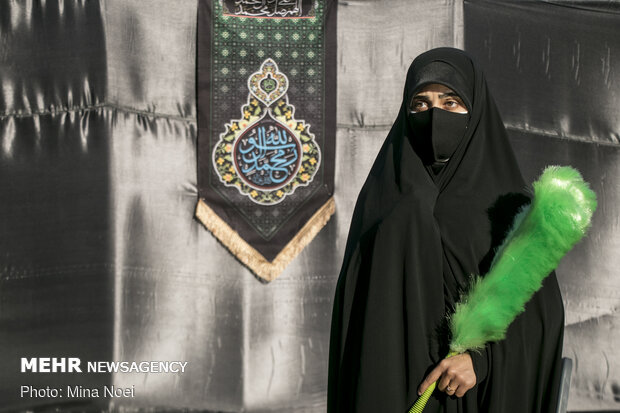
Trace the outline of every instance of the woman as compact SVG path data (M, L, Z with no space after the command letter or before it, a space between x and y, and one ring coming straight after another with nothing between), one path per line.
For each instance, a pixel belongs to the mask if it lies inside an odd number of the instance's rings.
M419 55L409 68L400 112L373 165L356 204L335 296L331 334L328 397L328 412L405 412L429 383L438 377L438 388L424 412L555 412L563 334L563 307L555 275L551 274L520 316L510 326L505 340L489 344L479 353L466 353L444 361L450 339L446 327L446 316L452 313L461 293L467 288L471 275L485 273L515 214L529 199L504 127L481 71L464 51L441 47Z

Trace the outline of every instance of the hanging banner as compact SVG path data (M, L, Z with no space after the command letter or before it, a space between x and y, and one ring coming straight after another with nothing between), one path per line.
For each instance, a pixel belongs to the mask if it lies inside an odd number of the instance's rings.
M195 215L237 258L257 275L269 282L277 277L294 257L311 241L334 213L335 205L333 197L336 120L336 2L325 0L199 0L197 58L198 186L199 198Z

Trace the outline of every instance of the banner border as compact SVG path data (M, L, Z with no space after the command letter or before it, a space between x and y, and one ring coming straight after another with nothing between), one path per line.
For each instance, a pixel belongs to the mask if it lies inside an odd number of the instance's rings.
M283 272L285 268L315 237L327 223L335 211L335 201L332 195L312 216L271 262L247 242L209 207L201 197L196 206L195 216L236 258L258 276L268 282L273 281Z

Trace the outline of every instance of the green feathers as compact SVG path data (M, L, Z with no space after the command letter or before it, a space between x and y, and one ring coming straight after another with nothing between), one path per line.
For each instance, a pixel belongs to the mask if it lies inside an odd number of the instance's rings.
M500 340L505 337L506 330L515 317L524 310L524 305L541 286L543 279L558 266L560 260L584 235L590 224L592 214L596 206L596 196L574 168L549 166L534 184L534 197L532 203L526 207L515 217L512 228L499 248L489 271L485 277L476 277L468 293L457 306L455 312L450 321L452 333L451 351L461 353L467 350L483 348L486 342Z

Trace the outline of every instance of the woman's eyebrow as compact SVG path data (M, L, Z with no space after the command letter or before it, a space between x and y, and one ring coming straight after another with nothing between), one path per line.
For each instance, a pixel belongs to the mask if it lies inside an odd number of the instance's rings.
M454 97L459 98L460 100L460 96L456 93L452 92L447 92L449 93L446 93L439 95L439 98Z

